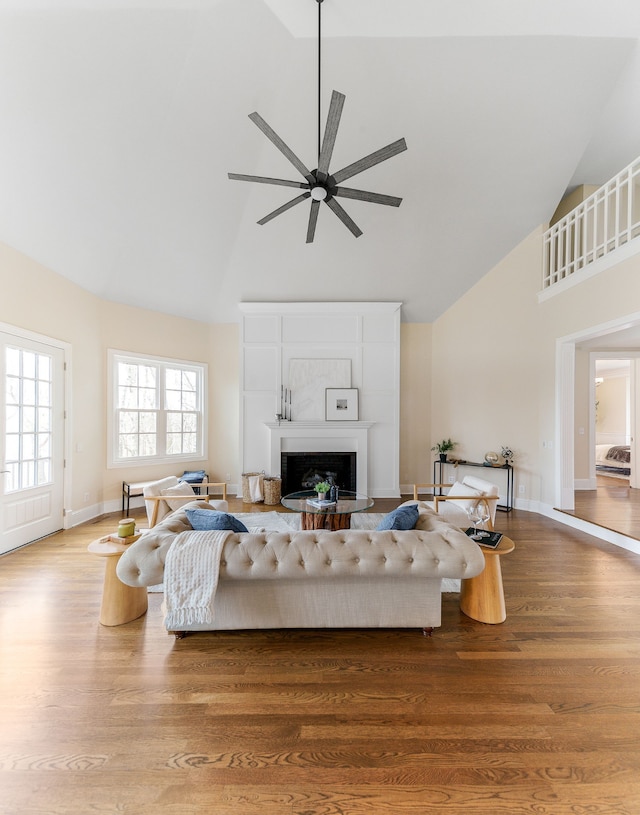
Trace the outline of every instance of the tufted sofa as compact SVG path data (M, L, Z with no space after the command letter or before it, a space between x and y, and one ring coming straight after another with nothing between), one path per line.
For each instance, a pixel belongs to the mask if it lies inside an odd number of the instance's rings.
M325 530L278 532L249 532L229 535L222 550L213 624L194 625L186 630L271 629L280 628L423 628L426 632L441 624L441 578L467 578L479 574L484 569L484 557L479 547L457 528L446 522L425 503L418 501L419 519L415 529L406 531ZM130 586L147 586L162 583L166 554L177 534L191 530L185 512L187 505L170 515L128 548L118 563L117 574L121 581Z

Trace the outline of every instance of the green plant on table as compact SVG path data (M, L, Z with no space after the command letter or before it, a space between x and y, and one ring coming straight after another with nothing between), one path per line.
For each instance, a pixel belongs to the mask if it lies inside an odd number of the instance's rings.
M441 441L434 445L431 449L432 451L436 451L440 454L444 454L453 449L458 444L449 438Z
M315 492L320 494L330 492L331 486L327 481L323 481L316 484L314 488Z

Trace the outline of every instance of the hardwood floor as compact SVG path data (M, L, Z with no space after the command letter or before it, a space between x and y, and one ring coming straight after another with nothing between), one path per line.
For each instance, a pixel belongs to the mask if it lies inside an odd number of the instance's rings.
M566 513L599 525L636 539L640 540L640 489L630 489L628 480L624 480L605 476L597 475L597 490L575 490L575 506L574 511Z
M502 559L508 618L497 627L474 622L459 612L456 594L443 595L443 624L429 640L415 630L234 632L193 634L178 642L163 630L160 611L161 594L151 594L149 614L124 626L109 629L98 624L104 561L86 552L87 543L114 528L118 515L65 532L1 558L0 811L4 815L85 815L89 813L151 815L421 815L428 813L487 815L639 815L640 802L640 557L532 513L498 513L498 527L516 541L516 550ZM235 511L257 509L237 502ZM376 502L376 512L395 503Z

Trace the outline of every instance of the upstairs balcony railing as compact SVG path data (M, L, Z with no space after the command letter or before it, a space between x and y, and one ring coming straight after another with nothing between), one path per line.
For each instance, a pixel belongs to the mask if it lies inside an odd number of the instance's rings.
M640 158L638 158L545 232L543 243L543 290L571 277L590 264L640 236Z

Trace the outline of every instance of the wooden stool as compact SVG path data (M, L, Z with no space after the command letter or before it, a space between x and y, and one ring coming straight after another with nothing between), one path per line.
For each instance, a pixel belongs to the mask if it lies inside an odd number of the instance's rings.
M481 547L485 558L485 569L476 577L461 579L460 608L468 617L484 623L495 624L504 622L506 618L506 610L500 561L500 556L512 552L515 548L515 543L504 535L496 549L492 549Z
M146 613L148 606L148 593L146 587L131 587L121 582L117 576L116 571L117 563L126 549L127 545L104 539L99 539L89 544L88 551L92 553L106 558L102 602L99 620L103 626L118 626L136 619Z

